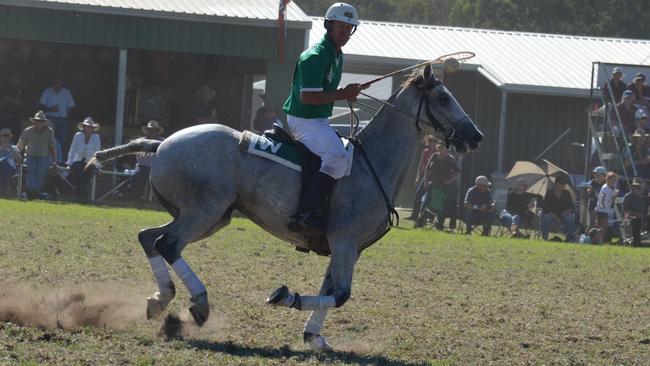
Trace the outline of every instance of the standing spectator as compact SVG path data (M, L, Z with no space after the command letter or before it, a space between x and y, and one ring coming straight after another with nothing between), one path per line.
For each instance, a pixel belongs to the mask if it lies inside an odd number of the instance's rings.
M93 172L85 170L86 163L93 157L95 152L101 149L100 136L95 132L100 128L99 124L95 123L91 117L86 117L83 122L79 123L77 127L81 131L76 133L72 141L68 156L67 163L71 170L70 181L75 187L75 192L78 203L87 203L88 199L87 187L92 176Z
M0 131L0 197L6 196L10 180L17 172L18 167L22 160L17 148L11 144L11 140L12 134L10 129L6 128L2 128Z
M136 153L136 160L137 162L135 172L132 178L132 192L135 192L135 198L139 199L144 197L145 188L149 181L149 177L151 166L155 157L155 153ZM147 125L142 127L142 131L147 139L163 141L162 133L164 132L164 128L160 126L158 122L154 120L150 120Z
M464 221L466 225L466 234L471 234L474 225L483 225L482 236L489 236L493 219L495 206L495 202L490 192L489 186L491 185L488 179L484 176L478 176L475 180L475 185L467 191L464 202Z
M25 153L26 157L25 162L27 166L27 195L29 199L40 197L46 198L40 192L50 167L54 165L56 168L56 153L54 131L49 126L49 121L46 115L43 111L38 111L34 116L29 118L32 125L23 131L18 141L17 148L21 154Z
M643 180L639 177L634 177L631 186L631 191L626 194L623 201L624 219L630 223L632 231L633 245L641 245L641 228L643 223L646 219L648 208L648 201L643 188Z
M614 201L619 192L616 188L618 177L615 172L607 172L605 183L599 192L597 204L595 208L597 219L596 223L598 230L598 234L595 242L601 244L607 239L609 238L608 228L611 223L615 222L616 219L614 215Z
M638 73L633 80L633 82L628 85L628 89L634 93L635 97L635 103L646 107L647 108L650 103L650 88L646 84L646 76L642 73Z
M535 214L531 210L533 207L535 199L540 196L527 192L528 186L527 182L521 178L517 180L515 188L508 192L506 204L506 209L501 212L500 217L501 222L505 227L509 228L514 238L520 238L524 237L519 228L521 224L532 224L535 220Z
M416 189L412 212L410 217L406 218L412 220L417 220L420 209L422 197L423 197L426 191L426 179L424 179L426 175L426 167L431 157L436 151L436 141L434 135L426 135L423 140L424 144L424 147L421 154L416 175L415 185Z
M448 151L446 144L442 143L436 143L436 152L432 154L427 165L425 176L425 187L427 193L423 199L423 204L432 206L437 203L438 209L435 210L437 217L436 228L443 231L445 219L450 217L450 227L454 229L457 210L456 201L457 192L456 189L456 180L460 174L460 169L456 160ZM421 227L424 223L425 216L420 214L416 223L415 227ZM436 202L435 197L441 202ZM419 208L421 214L423 208Z
M627 88L626 84L622 80L624 75L620 67L615 67L612 72L612 77L609 82L604 84L602 89L604 98L606 102L616 104L620 102L622 97L623 93ZM609 88L609 87L611 84L611 94Z
M587 188L587 193L588 197L587 202L587 207L589 218L587 224L588 228L596 225L596 216L595 209L598 199L598 195L602 187L605 183L606 176L607 172L606 168L602 166L598 166L592 170L593 179L590 182Z
M12 131L12 134L19 135L21 131L21 119L23 115L23 111L22 108L24 104L23 97L23 91L19 85L19 77L15 74L13 74L8 77L7 83L0 92L0 126L4 126L8 128Z
M39 102L47 117L50 121L55 132L55 138L61 147L61 158L65 155L63 149L68 146L69 120L72 108L76 105L71 92L63 86L63 80L61 76L57 75L52 79L52 86L47 88L43 91Z
M219 117L214 99L217 93L209 86L205 85L200 88L195 93L197 100L192 110L193 116L193 124L219 123Z
M549 233L554 223L562 225L566 238L566 242L573 242L575 238L575 217L573 200L570 193L565 187L569 182L569 177L563 174L556 177L552 188L545 195L542 206L542 216L541 231L543 240L548 240Z
M634 99L634 93L630 90L625 90L622 95L622 101L618 103L616 107L621 120L622 126L628 137L634 132L637 127L635 115L638 109L633 103ZM615 113L611 116L614 121L617 118Z

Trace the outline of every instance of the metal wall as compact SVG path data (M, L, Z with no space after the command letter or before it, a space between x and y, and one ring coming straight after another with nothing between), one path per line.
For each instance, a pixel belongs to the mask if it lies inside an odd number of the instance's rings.
M275 58L277 51L277 29L273 28L201 22L114 15L7 6L0 6L0 38L101 46L209 54L270 59ZM297 55L303 50L305 34L305 29L288 29L286 47L287 55Z

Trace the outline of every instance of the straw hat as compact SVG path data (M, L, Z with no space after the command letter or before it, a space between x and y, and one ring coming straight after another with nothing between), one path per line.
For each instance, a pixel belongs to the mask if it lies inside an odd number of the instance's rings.
M86 117L83 121L78 124L77 127L79 130L83 130L85 125L86 126L93 127L94 131L95 131L99 130L100 126L99 124L94 122L94 120L90 117Z
M0 136L7 136L12 137L12 133L10 129L8 128L4 128L0 129Z
M34 116L35 117L30 117L29 120L31 123L42 122L49 122L44 112L39 110Z
M147 125L142 127L142 132L146 134L147 132L148 131L153 130L157 130L157 134L161 134L164 132L164 128L160 126L158 122L154 120L150 120Z
M209 99L211 99L215 97L216 95L216 93L214 89L207 85L205 85L203 86L197 90L195 94L197 98L199 98L203 95L207 93L209 95Z
M646 131L641 128L637 128L632 136L632 138L646 138L650 136L650 135L644 132Z

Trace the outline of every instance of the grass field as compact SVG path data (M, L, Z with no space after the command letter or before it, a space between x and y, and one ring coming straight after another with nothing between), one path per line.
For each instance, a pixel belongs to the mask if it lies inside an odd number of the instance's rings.
M323 331L337 351L321 354L310 352L302 342L302 327L308 313L268 307L263 301L281 283L302 294L317 292L328 258L302 254L243 219L233 219L233 224L207 240L190 245L183 254L206 285L213 306L210 320L200 330L189 321L188 295L183 287L169 310L180 317L182 329L171 339L160 332L165 320L147 321L144 316L145 298L156 290L147 262L135 236L142 227L162 224L170 218L162 212L88 207L74 205L0 200L1 233L0 247L0 364L40 365L109 364L163 365L244 364L311 364L319 362L337 364L438 365L497 364L603 364L650 365L650 249L610 246L597 246L455 235L410 229L408 221L365 252L356 269L352 297L344 307L331 312Z

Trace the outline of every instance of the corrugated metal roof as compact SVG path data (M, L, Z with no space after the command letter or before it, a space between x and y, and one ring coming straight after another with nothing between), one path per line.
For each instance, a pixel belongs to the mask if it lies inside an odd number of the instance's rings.
M650 64L650 41L516 32L367 21L362 21L358 30L344 48L347 63L392 63L396 66L408 65L423 60L434 59L439 56L459 51L472 51L478 55L462 67L469 69L475 68L504 91L558 95L581 96L589 95L592 63L597 62L620 64ZM310 34L310 45L316 42L324 35L323 18L312 18L313 24Z
M224 22L273 26L277 26L278 8L279 1L275 0L0 0L0 4L20 6L66 10L96 12L123 15L193 19L204 21ZM292 1L287 8L287 28L309 28L312 20Z

